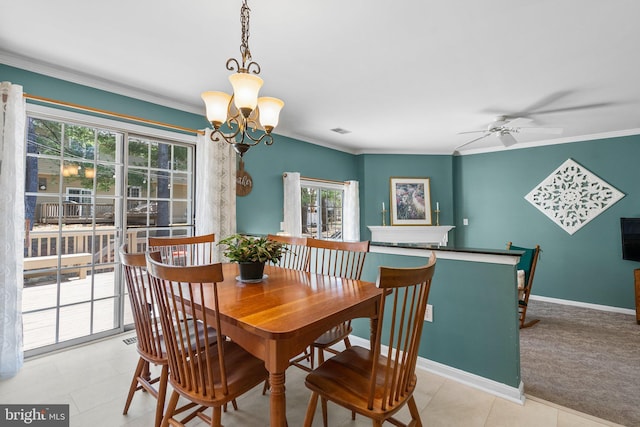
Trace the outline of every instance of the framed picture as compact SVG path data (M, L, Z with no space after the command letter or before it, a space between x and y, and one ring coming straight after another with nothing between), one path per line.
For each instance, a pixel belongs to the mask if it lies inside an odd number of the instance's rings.
M391 214L391 226L402 225L431 225L430 181L429 178L411 178L391 177L390 180Z

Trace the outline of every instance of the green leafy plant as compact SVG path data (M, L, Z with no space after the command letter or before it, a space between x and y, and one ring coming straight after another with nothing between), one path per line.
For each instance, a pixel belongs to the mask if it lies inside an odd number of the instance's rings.
M238 234L234 234L219 241L217 245L224 245L228 248L224 251L224 255L232 262L278 262L283 254L287 249L282 243L269 240L265 237L251 237Z

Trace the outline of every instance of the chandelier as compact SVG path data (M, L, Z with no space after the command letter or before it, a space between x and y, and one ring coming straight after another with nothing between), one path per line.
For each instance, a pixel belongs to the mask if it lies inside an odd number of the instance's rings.
M216 142L222 139L233 146L236 152L242 157L247 150L263 141L268 145L273 145L272 130L277 126L280 111L285 104L282 100L270 97L258 97L258 93L263 83L262 79L256 75L261 71L259 64L252 61L248 42L249 36L249 8L246 0L243 0L240 15L242 33L240 49L241 55L241 64L234 58L227 59L226 68L230 71L237 71L229 77L233 90L233 95L217 91L207 91L202 93L202 98L205 103L207 120L211 123L214 129L210 136L212 141ZM226 133L220 129L225 122L230 131Z

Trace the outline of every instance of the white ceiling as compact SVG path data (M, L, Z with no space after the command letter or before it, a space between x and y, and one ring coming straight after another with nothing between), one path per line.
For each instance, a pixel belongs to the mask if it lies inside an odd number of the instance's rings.
M522 146L573 141L605 136L640 133L640 2L633 0L315 0L248 0L251 11L249 43L254 60L260 64L265 83L260 94L278 97L286 101L276 133L354 153L410 153L451 154L460 145L482 134L458 134L487 127L499 114L534 119L527 126L564 128L561 135L528 133L515 135ZM239 59L241 0L114 0L98 2L82 0L0 0L0 59L4 63L27 68L198 113L205 113L200 94L203 90L231 90L225 63L230 56ZM502 147L495 135L466 146L461 153ZM342 136L329 130L338 127L352 131Z

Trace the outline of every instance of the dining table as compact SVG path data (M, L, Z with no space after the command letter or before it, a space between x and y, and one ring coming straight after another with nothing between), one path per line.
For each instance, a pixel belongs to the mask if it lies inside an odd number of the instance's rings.
M370 340L374 343L382 292L374 283L266 265L262 280L252 283L240 281L237 263L224 263L223 268L224 281L217 284L221 333L264 362L269 375L270 395L270 426L286 426L285 370L290 366L290 360L304 351L314 340L332 327L354 318L370 318ZM204 286L203 304L205 315L213 321L215 314L213 286Z

